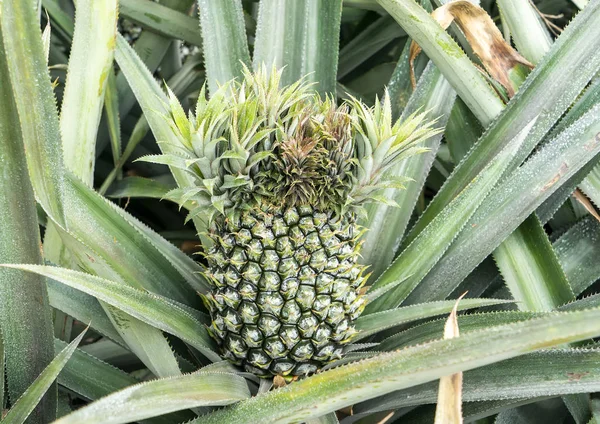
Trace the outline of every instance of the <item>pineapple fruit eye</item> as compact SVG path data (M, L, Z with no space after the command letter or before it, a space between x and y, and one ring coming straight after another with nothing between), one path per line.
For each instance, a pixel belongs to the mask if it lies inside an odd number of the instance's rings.
M354 216L350 213L335 219L333 211L321 211L305 206L301 208L258 205L253 209L241 212L240 217L225 224L224 219L217 219L212 228L215 244L209 254L209 275L215 283L211 305L212 332L226 358L250 372L266 377L271 375L294 376L313 372L329 362L341 358L344 344L350 341L354 332L353 322L361 314L365 301L359 292L365 279L362 275L363 266L357 264L358 251Z

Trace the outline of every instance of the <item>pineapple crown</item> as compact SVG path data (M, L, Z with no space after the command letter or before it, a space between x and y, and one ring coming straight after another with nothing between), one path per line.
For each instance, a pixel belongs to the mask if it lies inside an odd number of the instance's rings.
M339 106L329 97L322 98L303 80L280 89L281 72L274 69L268 74L264 68L255 74L245 69L243 80L226 83L208 99L204 87L200 92L195 111L187 116L173 92L168 87L170 116L165 116L175 134L179 145L169 147L169 154L146 157L147 161L169 164L183 169L192 176L190 185L173 190L166 196L181 203L193 203L188 219L198 216L212 218L218 214L226 215L230 212L259 203L292 206L310 205L322 210L332 209L339 213L360 211L362 205L370 201L393 202L381 195L382 189L402 189L408 179L385 174L389 168L410 156L428 150L419 144L437 132L430 122L425 122L425 113L414 113L403 121L392 122L391 106L388 95L371 109L353 97Z

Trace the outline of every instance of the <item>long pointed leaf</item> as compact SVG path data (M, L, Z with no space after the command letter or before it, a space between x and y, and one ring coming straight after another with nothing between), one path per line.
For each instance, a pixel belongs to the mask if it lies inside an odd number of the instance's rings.
M19 271L5 269L0 271L0 327L3 333L6 362L0 362L0 368L7 370L6 378L9 395L13 398L19 397L50 362L54 355L53 350L49 350L52 336L52 319L44 278L32 275L27 275ZM11 262L42 263L39 246L40 238L34 195L28 176L18 115L12 92L4 48L0 42L0 128L0 161L2 172L0 178L0 262ZM40 423L47 422L54 418L56 397L53 389L36 410L31 419L32 423ZM4 29L2 27L0 34L1 41Z
M463 227L497 182L504 172L506 165L517 152L529 131L535 123L534 119L485 169L482 173L467 186L431 223L400 255L372 286L378 288L392 283L397 280L406 278L406 281L391 290L387 295L376 300L365 307L368 313L394 308L407 298L436 263Z
M357 341L382 331L404 323L432 317L438 315L451 312L456 302L452 300L447 301L431 302L388 310L376 313L361 316L356 320L355 327L358 333L352 340ZM458 310L463 310L495 305L510 302L502 299L465 299L460 302Z
M90 186L93 182L96 136L101 115L106 85L113 61L116 34L117 12L117 0L102 1L82 0L77 3L75 32L70 53L69 66L61 110L60 123L65 164L80 178Z
M173 378L156 380L132 386L103 398L75 412L56 421L55 424L76 424L85 422L91 424L118 424L141 420L184 409L202 406L218 406L227 405L250 397L250 393L245 379L234 374L220 373L213 373L200 371L195 373Z
M79 336L57 355L47 367L16 402L2 421L3 424L22 424L32 412L42 396L52 385L60 372L68 361L85 334L83 331Z
M600 384L600 352L596 349L566 349L542 351L479 368L464 373L463 400L467 402L490 400L513 399L546 396L553 396L570 393L581 393L597 391ZM353 410L356 414L381 411L436 402L436 383L427 384L396 392L355 406Z
M574 299L575 297L559 261L537 216L532 215L521 224L518 231L511 234L494 252L494 256L506 284L521 310L540 311L549 311Z
M206 0L198 0L204 52L208 81L209 90L212 94L217 90L218 86L240 76L244 65L250 67L250 59L245 30L241 0L220 1Z
M596 119L600 109L600 104L586 114L554 140L547 144L525 164L497 187L486 202L481 206L444 256L431 271L423 282L406 301L420 303L424 298L428 300L444 298L532 212L566 181L600 151L600 139L596 136L600 130L600 122Z
M80 272L56 267L28 265L4 265L5 267L25 270L43 275L92 295L134 317L162 330L181 338L203 352L208 357L213 360L220 360L219 356L211 350L215 346L203 325L186 309L174 301L105 279Z

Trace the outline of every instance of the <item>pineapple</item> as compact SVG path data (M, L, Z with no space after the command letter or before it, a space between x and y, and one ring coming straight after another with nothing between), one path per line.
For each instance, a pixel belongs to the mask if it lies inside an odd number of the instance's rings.
M387 100L371 109L354 99L338 107L332 99L319 97L309 84L301 82L280 89L280 74L274 70L269 75L263 70L253 75L246 69L243 81L224 86L207 101L204 89L200 94L195 114L186 119L176 97L171 93L171 124L182 144L170 147L174 154L148 160L177 164L193 176L194 185L176 189L168 195L193 205L189 217L207 217L207 236L213 243L205 255L209 266L206 274L214 289L205 299L211 313L211 333L218 343L225 358L259 376L298 376L315 372L325 364L340 358L355 332L353 323L365 307L364 285L368 277L365 266L358 263L362 230L357 221L364 212L360 207L370 201L387 201L379 194L383 189L403 187L404 179L385 175L388 168L406 157L424 151L419 142L434 133L431 123L425 123L423 114L411 116L406 122L392 124L390 104Z

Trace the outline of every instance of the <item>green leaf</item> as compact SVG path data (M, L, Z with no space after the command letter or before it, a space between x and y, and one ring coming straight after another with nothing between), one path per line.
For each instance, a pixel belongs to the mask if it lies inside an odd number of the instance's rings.
M202 42L197 19L175 10L155 2L147 0L119 0L119 8L121 16L125 17L129 20L143 27L151 30L165 37L181 40L196 46L201 46Z
M40 274L87 293L150 325L174 335L189 343L198 349L206 356L213 361L220 360L219 356L212 351L214 344L207 331L197 318L190 313L190 309L167 298L136 289L119 283L81 272L56 267L29 265L2 265L5 267L23 270Z
M423 143L423 147L430 148L429 152L411 156L389 171L389 175L410 177L413 181L408 183L405 190L386 190L382 195L391 199L400 205L400 209L377 203L367 204L368 219L362 225L369 229L363 238L362 256L361 263L369 264L373 279L379 277L394 259L415 205L421 192L426 177L434 159L442 137L442 132L429 138ZM432 119L439 118L435 125L436 128L444 128L456 95L454 91L438 70L433 64L429 64L423 74L400 119L404 119L419 109L428 111L428 117ZM388 230L394 227L394 231Z
M77 349L58 377L58 381L60 385L89 400L95 400L139 383L137 379L130 375L104 362L80 349ZM178 413L155 418L144 421L153 424L171 424L174 422L183 422L190 419L195 415L183 411ZM61 340L55 339L54 344L57 352L63 349L67 344Z
M282 85L288 85L302 78L317 83L316 90L322 94L335 93L337 68L338 64L339 38L342 4L342 0L299 0L292 2L281 0L261 1L260 5L255 46L254 69L257 70L264 66L268 69L274 65L279 69L285 66L281 82Z
M397 280L407 279L384 296L367 305L365 312L370 313L395 308L405 300L438 261L444 252L451 244L469 219L475 212L476 208L482 203L504 172L506 165L515 155L529 131L535 123L534 119L465 189L458 195L398 257L373 285L375 289L391 284Z
M390 351L424 343L439 339L443 331L445 319L438 319L415 326L384 339L375 349L382 351ZM543 316L543 313L512 311L502 311L504 312L480 313L461 315L459 318L460 327L463 333L477 330L481 330L494 325L510 324L527 320L533 318Z
M213 93L217 90L218 86L242 75L243 65L250 66L250 58L245 30L241 0L233 0L224 2L208 0L198 0L204 52L209 92Z
M358 333L351 341L355 342L387 329L409 322L432 317L451 312L456 302L455 300L432 302L393 309L361 316L355 322L355 327ZM513 302L509 300L495 299L463 299L459 304L458 310L464 310Z
M113 161L116 167L121 155L122 146L119 111L119 102L116 84L116 78L115 73L111 70L108 74L104 104L104 105L111 144L111 148L113 156Z
M45 285L45 280L40 276L27 275L20 271L4 269L0 271L0 327L2 331L5 361L0 362L3 373L6 365L7 395L14 399L20 396L50 362L54 355L51 343L52 339L52 317ZM11 262L42 263L39 246L40 238L34 194L28 177L18 113L12 93L4 49L0 41L0 136L0 162L2 171L0 177L0 262ZM45 423L54 419L56 404L56 396L52 390L31 417L31 423ZM1 41L4 28L0 32ZM0 401L0 409L4 405Z
M202 406L221 406L230 404L250 397L250 392L244 378L233 374L204 372L200 370L198 372L168 379L160 379L132 386L103 398L56 421L55 424L97 423L108 424L126 423L145 419L184 409Z
M517 231L513 232L494 252L494 257L506 284L521 310L542 311L550 311L562 304L569 302L575 298L572 290L550 242L537 216L533 214L520 225Z
M597 115L600 111L600 105L597 105L555 139L546 144L520 168L493 190L489 198L476 212L444 256L429 273L422 283L411 295L407 302L412 303L419 303L424 300L442 299L447 295L545 200L575 173L600 151L600 140L595 136L600 130Z
M581 12L561 34L540 64L535 68L504 110L487 130L474 147L457 167L403 242L404 246L408 245L451 200L461 192L480 171L532 118L537 116L537 122L522 147L506 169L507 173L517 168L527 157L536 145L564 113L600 67L600 55L595 54L600 48L600 27L593 24L600 16L600 6L593 2L590 7ZM460 97L465 88L458 87L450 80ZM490 118L498 115L498 111L489 109ZM474 113L475 111L468 102L465 102Z
M522 55L533 64L537 64L552 45L552 40L549 32L546 26L540 18L538 10L531 3L512 0L499 0L498 5L503 18L503 24L507 25L507 29L510 31L511 37L521 55Z
M13 406L2 421L3 424L22 424L32 412L42 396L51 386L65 365L68 361L85 334L85 330L63 350L59 353L25 392L21 397L14 402Z
M0 14L6 59L19 116L30 177L37 198L44 208L60 225L64 226L63 195L64 175L54 171L58 167L62 167L63 161L57 110L47 67L37 15L31 2L2 2ZM5 74L3 81L9 81Z
M112 198L134 198L138 197L162 199L168 192L174 188L174 184L168 184L152 179L140 177L128 177L114 183L106 194L107 197Z
M117 0L99 2L92 0L80 0L77 4L74 36L70 54L69 65L60 118L60 126L65 163L78 177L92 187L96 148L96 137L101 116L108 75L112 70L116 34L117 14Z
M50 279L47 279L47 287L50 303L52 307L67 314L77 320L92 327L96 331L123 346L128 346L114 327L103 308L96 298L87 294Z
M339 61L337 77L339 80L343 78L360 65L366 61L393 40L406 35L405 33L389 15L384 15L376 20L362 31L342 48L339 53Z
M567 275L570 283L575 295L579 295L592 284L600 278L600 263L597 259L600 248L600 223L592 217L580 221L563 234L559 239L554 242L553 247L557 255L562 267Z
M566 349L542 351L507 360L465 372L463 382L463 401L468 402L478 401L527 398L598 391L600 384L600 351L596 349ZM395 409L424 404L431 404L436 402L437 391L436 382L426 384L395 392L353 407L353 413L358 414Z
M451 112L450 117L446 126L444 134L451 155L454 163L458 164L480 137L483 131L481 125L473 114L461 99L457 99Z
M521 355L536 350L597 336L600 332L600 308L569 313L555 313L549 316L509 325L493 326L478 332L464 333L458 338L436 341L398 351L380 354L374 357L326 371L277 390L266 393L192 421L201 424L224 423L232 424L252 422L273 423L283 423L306 420L323 415L354 403L374 398L383 394L435 380L442 376L479 367Z

